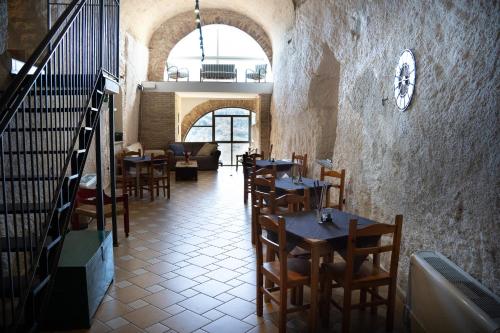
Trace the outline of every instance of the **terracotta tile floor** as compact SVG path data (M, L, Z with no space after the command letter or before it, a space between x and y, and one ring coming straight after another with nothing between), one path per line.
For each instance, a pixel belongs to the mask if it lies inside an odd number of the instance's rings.
M255 253L250 241L250 209L243 204L241 168L237 174L234 169L226 167L216 172L200 172L198 182L173 182L171 200L161 197L151 203L148 199L131 201L131 233L128 239L124 238L121 218L119 218L119 247L114 249L115 265L115 280L95 316L90 332L161 332L178 333L193 332L229 333L248 332L277 332L277 321L276 306L266 305L264 318L255 316ZM352 332L369 332L384 331L384 312L380 308L378 316L371 316L368 312L360 314L354 313ZM307 332L307 313L297 313L289 316L287 332ZM332 310L330 328L323 328L323 332L336 332L340 330L340 312Z

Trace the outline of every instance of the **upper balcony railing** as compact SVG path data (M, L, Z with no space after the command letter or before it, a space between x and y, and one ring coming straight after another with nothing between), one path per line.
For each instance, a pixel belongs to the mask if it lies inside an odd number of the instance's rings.
M199 69L195 66L190 66L189 63L184 66L180 65L167 64L165 71L164 80L167 81L195 81L204 82L211 81L234 82L256 82L261 83L268 82L272 82L272 74L269 69L267 64L253 64L217 63L203 63Z

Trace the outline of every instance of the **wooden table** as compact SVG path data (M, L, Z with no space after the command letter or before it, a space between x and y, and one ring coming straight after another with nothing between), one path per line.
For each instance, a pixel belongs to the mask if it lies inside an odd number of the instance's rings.
M310 331L315 332L317 328L317 323L319 292L318 288L319 282L320 260L321 256L327 256L336 251L346 248L350 220L354 219L358 220L358 228L377 223L368 219L352 214L334 209L328 208L323 211L331 213L334 223L326 223L321 224L317 223L316 210L294 214L285 215L287 236L291 242L311 252L311 302L309 323ZM376 243L378 240L372 240Z
M292 166L296 164L290 160L276 160L272 161L268 160L262 160L256 160L256 167L259 168L273 168L275 165L277 171L286 171L292 168Z
M123 160L124 164L126 164L135 166L136 170L136 196L138 191L140 190L140 181L141 171L142 167L147 166L150 162L151 164L151 156L141 156L143 157L135 156L131 156L129 157L125 157ZM126 165L123 166L126 167Z
M176 177L176 181L183 180L192 180L197 181L198 169L198 165L197 161L192 160L187 163L184 161L177 161L176 164L176 172L175 170Z
M295 192L299 194L303 194L304 189L310 189L310 198L309 202L310 204L310 208L315 208L318 201L322 186L325 185L329 188L332 187L330 183L323 181L319 181L319 188L316 187L314 183L317 180L303 177L301 182L294 182L290 176L286 178L277 178L275 181L275 185L276 191L278 196L284 194L288 192ZM317 194L313 191L317 188Z

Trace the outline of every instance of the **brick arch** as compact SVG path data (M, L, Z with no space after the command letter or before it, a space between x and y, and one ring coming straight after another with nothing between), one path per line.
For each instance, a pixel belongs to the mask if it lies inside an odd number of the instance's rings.
M224 108L240 108L252 111L253 112L257 112L257 99L226 99L222 100L210 100L202 103L196 106L186 115L184 117L181 122L181 137L183 142L188 132L195 123L199 119L206 114L213 111Z
M194 30L194 20L192 11L188 11L180 14L164 22L153 34L149 46L149 57L148 80L153 81L163 81L166 62L168 56L175 45L183 38ZM223 24L235 27L247 33L261 46L268 58L272 65L272 46L271 41L265 30L253 20L246 16L230 10L212 9L203 9L202 13L203 25L218 24Z

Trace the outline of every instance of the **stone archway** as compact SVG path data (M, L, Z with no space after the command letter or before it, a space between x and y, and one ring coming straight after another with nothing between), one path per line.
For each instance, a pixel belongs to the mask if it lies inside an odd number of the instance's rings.
M193 19L193 12L189 11L178 15L166 21L154 32L149 45L150 53L149 59L148 78L151 81L163 81L164 77L164 72L167 58L174 46L183 38L194 30ZM247 33L261 46L272 65L272 46L271 41L266 32L261 26L247 16L229 10L211 9L204 9L202 15L203 25L218 24L223 24L235 27Z
M198 119L208 113L219 109L226 108L240 108L248 110L257 113L258 105L258 99L223 99L219 100L209 100L200 104L196 106L182 119L181 124L181 137L183 142L188 132Z

